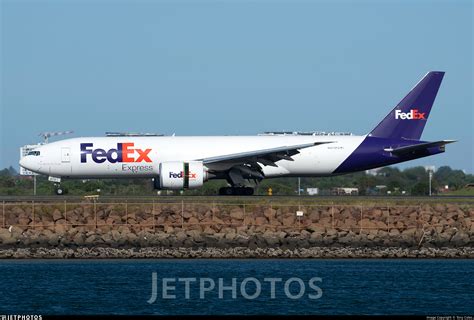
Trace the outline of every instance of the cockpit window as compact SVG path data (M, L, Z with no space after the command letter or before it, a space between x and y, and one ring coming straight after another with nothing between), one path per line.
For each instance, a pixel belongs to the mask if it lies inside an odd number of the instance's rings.
M40 155L40 151L31 151L26 155L39 156Z

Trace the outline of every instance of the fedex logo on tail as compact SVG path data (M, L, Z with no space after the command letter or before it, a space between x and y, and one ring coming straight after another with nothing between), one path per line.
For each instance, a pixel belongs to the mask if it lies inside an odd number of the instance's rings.
M418 109L411 109L410 111L406 113L401 111L402 110L395 110L395 119L399 119L406 120L404 119L413 120L426 120L425 115L425 113L420 113Z
M102 163L106 161L113 163L125 163L152 162L149 155L152 149L142 149L134 148L134 143L117 143L117 148L114 148L107 150L99 148L95 149L93 147L93 143L80 143L81 155L81 163L86 163L87 161L88 155L91 155L92 160L96 163Z

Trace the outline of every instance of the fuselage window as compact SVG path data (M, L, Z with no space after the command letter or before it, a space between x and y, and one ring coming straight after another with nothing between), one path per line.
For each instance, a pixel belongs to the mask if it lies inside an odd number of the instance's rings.
M39 156L40 155L40 151L31 151L26 155Z

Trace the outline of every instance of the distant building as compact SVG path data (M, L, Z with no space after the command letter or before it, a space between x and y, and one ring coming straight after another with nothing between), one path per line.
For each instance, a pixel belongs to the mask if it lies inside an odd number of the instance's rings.
M319 188L307 188L306 191L308 195L318 195L319 193Z
M358 195L359 193L359 192L358 188L336 187L338 188L332 188L331 193L333 195Z
M449 185L444 185L443 187L439 187L437 191L439 192L437 193L442 193L449 192L450 190Z
M367 170L364 172L368 175L375 176L380 175L380 170L383 168L377 168L373 169Z

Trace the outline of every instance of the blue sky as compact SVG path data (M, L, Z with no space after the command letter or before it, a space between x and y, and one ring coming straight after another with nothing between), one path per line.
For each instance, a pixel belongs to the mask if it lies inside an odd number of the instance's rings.
M473 173L473 6L471 1L391 1L387 2L319 1L94 1L25 1L1 0L1 80L0 167L17 166L19 145L40 141L38 135L41 131L74 130L77 136L103 136L105 131L134 131L184 135L251 135L270 130L296 130L349 131L360 135L369 132L429 69L447 72L423 135L425 140L460 139L458 143L448 146L445 154L411 162L407 165L448 165Z

